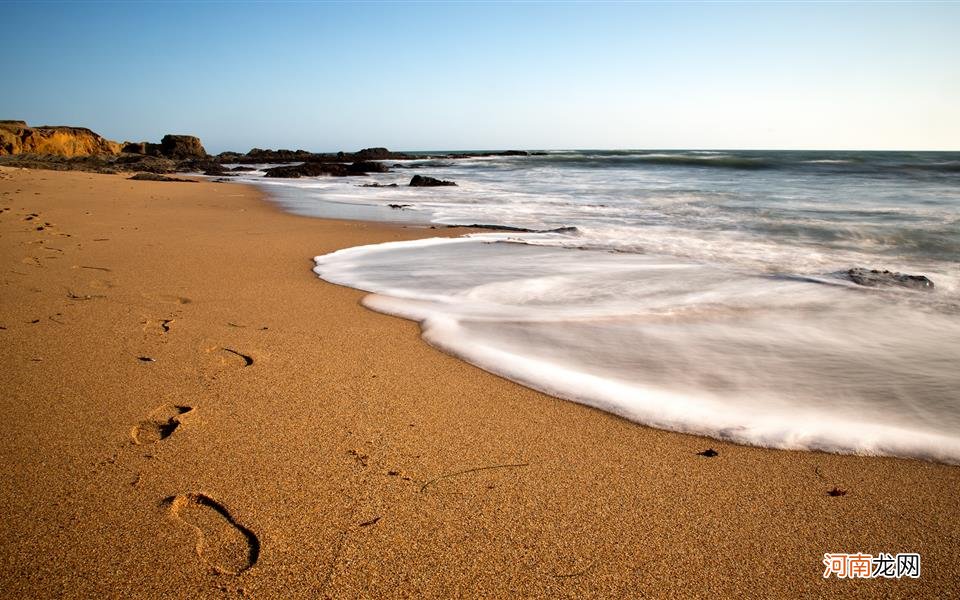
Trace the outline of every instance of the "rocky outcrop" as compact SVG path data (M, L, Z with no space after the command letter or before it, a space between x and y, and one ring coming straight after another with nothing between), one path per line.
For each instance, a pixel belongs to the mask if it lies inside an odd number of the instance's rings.
M856 284L869 287L901 287L924 291L933 291L934 283L924 275L912 275L886 270L867 269L858 267L850 269L846 272L847 277Z
M385 148L368 148L355 152L319 153L314 153L303 150L290 150L282 149L276 150L253 148L245 154L234 152L223 152L215 157L222 163L277 163L300 162L330 162L341 163L364 162L389 159L402 160L417 158L421 157L391 151Z
M167 134L161 139L159 151L161 156L176 160L194 158L206 158L207 154L198 137L187 135L179 135Z
M8 121L0 121L0 156L25 154L48 155L70 158L103 155L118 155L121 150L121 144L108 140L88 129L78 127L52 126L30 127L23 121Z
M353 159L358 161L383 160L396 157L398 153L393 153L386 148L380 147L374 148L365 148L353 154Z
M264 177L279 178L293 178L327 176L345 176L349 174L347 165L339 163L329 163L309 162L298 165L288 165L275 167L266 169Z
M121 170L132 171L158 173L172 173L178 171L178 164L174 161L170 159L155 156L130 154L124 154L117 158L114 163L117 168Z
M353 174L378 173L382 173L389 172L389 168L383 163L371 161L361 161L352 163L348 168L348 171Z
M147 172L141 172L127 178L131 180L144 181L173 182L196 182L196 180L178 178Z
M264 177L289 178L328 176L342 177L347 176L361 176L372 172L376 173L389 172L389 168L380 162L364 161L347 164L336 162L321 162L311 161L298 165L280 166L266 169Z
M447 181L425 176L418 175L414 175L409 184L410 187L426 187L449 186L456 186L457 184L452 181Z
M224 152L217 156L221 162L228 163L232 162L249 163L273 163L296 162L309 160L314 154L305 150L291 150L283 149L275 150L254 148L245 154L245 155L233 152Z

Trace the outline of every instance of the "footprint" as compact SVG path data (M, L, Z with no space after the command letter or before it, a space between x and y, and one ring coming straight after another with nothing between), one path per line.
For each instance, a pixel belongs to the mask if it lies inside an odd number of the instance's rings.
M244 368L254 365L254 359L249 355L230 348L217 346L212 348L207 349L207 352L212 354L219 358L219 366L230 366Z
M170 325L175 319L147 319L141 323L145 324L143 330L146 333L151 333L161 335L168 333L170 330Z
M151 413L149 419L141 421L131 429L131 436L135 444L140 445L152 444L167 438L181 425L180 416L192 412L192 406L168 405L161 405Z
M191 492L174 496L166 499L170 506L170 512L173 517L194 529L197 536L196 553L203 561L215 571L222 574L238 575L254 566L259 558L260 548L260 541L253 532L238 523L224 506L206 494Z

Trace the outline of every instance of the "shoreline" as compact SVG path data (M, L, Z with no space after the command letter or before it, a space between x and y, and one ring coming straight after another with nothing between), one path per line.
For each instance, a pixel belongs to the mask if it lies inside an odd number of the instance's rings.
M407 595L731 595L745 587L765 595L947 595L960 591L960 512L951 491L960 489L960 468L912 460L763 449L644 427L607 413L532 391L444 354L420 340L418 324L365 309L358 302L366 293L325 282L313 275L311 257L349 246L432 236L458 236L464 231L320 219L287 213L250 185L130 181L114 174L0 169L0 219L4 262L2 306L3 408L12 426L0 444L6 486L0 504L3 539L0 588L17 595L210 595L223 589L259 597ZM920 552L924 571L919 580L823 580L821 559L824 552ZM206 550L197 553L197 531L205 532ZM696 454L712 446L721 454L711 459ZM830 488L844 489L846 496L828 497Z

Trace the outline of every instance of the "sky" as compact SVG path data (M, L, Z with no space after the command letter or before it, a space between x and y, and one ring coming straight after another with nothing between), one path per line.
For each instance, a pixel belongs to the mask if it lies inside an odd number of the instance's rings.
M199 135L209 153L258 147L335 151L382 145L397 150L615 148L864 149L960 150L960 3L706 2L79 2L1 2L4 46L0 53L0 118L88 127L110 139L158 141L166 132Z

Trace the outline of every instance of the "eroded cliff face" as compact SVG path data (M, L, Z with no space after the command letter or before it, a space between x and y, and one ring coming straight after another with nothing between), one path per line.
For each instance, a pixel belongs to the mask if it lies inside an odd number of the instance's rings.
M122 147L119 143L108 140L86 128L59 126L30 127L23 121L0 121L0 155L31 154L53 155L67 157L76 157L100 155L115 155L120 153Z

